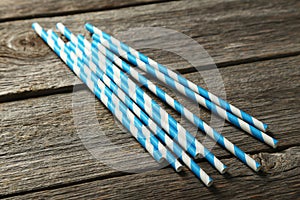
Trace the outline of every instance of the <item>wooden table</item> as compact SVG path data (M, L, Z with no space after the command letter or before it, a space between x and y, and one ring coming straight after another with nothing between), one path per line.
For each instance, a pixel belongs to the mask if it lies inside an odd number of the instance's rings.
M300 139L299 135L300 119L300 66L300 2L295 0L254 1L186 0L168 2L161 0L134 0L129 2L104 0L100 1L91 0L85 1L48 0L46 4L36 0L25 1L17 0L1 0L0 5L0 102L0 197L11 199L139 199L143 198L156 199L173 199L177 198L196 199L295 199L300 198ZM255 173L226 151L215 145L211 151L231 168L227 174L221 175L202 158L197 161L215 180L214 186L207 188L186 168L179 174L169 167L161 169L148 169L152 160L133 138L117 124L112 116L86 89L83 85L31 29L32 22L38 22L46 28L54 28L56 22L62 22L75 32L88 35L83 26L85 22L91 22L107 32L116 35L120 32L139 27L162 27L178 31L192 38L204 47L216 63L223 80L228 101L270 125L270 134L279 140L278 148L274 149L258 141L242 131L226 123L221 131L225 136L259 161L263 166L261 172ZM97 159L89 152L78 134L78 126L74 119L74 97L82 98L82 102L95 108L97 123L88 125L90 129L100 127L105 130L106 135L115 145L111 148L109 144L104 159L122 163L138 163L129 167L134 171L143 168L143 172L137 173L122 171L113 168L101 159ZM189 79L206 87L204 82L198 71L209 73L203 66L193 67L186 61L174 54L159 50L148 49L143 51L151 57L168 66L176 69ZM117 146L140 154L139 160L135 158L135 154L123 157L119 156ZM77 114L77 118L85 119L90 115L87 108ZM200 117L209 122L211 118L210 113L202 109ZM181 119L173 111L166 107L176 118ZM200 140L205 137L201 133L197 136Z

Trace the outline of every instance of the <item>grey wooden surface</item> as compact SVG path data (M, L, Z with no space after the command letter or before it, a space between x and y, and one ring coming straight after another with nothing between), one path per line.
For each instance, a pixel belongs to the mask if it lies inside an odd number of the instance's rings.
M163 2L149 1L117 2L103 1L99 4L94 1L82 7L82 2L72 2L62 1L58 4L48 0L49 7L42 7L36 2L1 1L0 22L1 42L0 51L0 198L25 199L85 199L108 198L119 199L162 198L244 199L249 198L278 199L296 199L299 195L300 174L299 135L300 49L299 45L300 23L300 6L298 1L270 1L250 2L213 0L215 1L181 1ZM177 175L170 167L157 170L152 159L138 144L114 119L110 113L93 96L31 29L31 23L35 21L48 28L54 28L56 22L61 21L77 33L82 32L88 35L83 26L85 22L91 22L108 32L116 35L131 28L150 26L170 28L183 33L196 40L205 48L215 61L222 76L228 101L255 116L270 125L270 134L279 140L279 148L273 149L259 142L247 134L226 123L219 128L225 136L263 164L262 172L255 173L227 152L209 140L205 140L206 144L211 146L212 150L230 169L228 175L220 175L201 158L197 162L216 179L213 188L207 188L187 170ZM206 77L210 84L210 89L217 91L220 86L214 82L212 71L198 65L196 69L177 55L147 48L144 52L162 63L183 73L189 79L202 86L208 87L198 70ZM105 155L97 159L89 152L78 131L79 124L84 131L92 132L103 131L109 142L102 147L106 149ZM210 113L202 109L198 113L208 124L211 119ZM166 109L186 126L191 127L168 107L162 104ZM101 142L101 135L92 135L89 142ZM202 141L207 138L200 132L196 136ZM126 151L126 156L119 155L118 151ZM92 112L96 121L89 121ZM111 166L123 166L125 171ZM131 172L143 170L137 174Z
M89 22L93 23L107 32L117 36L119 32L133 28L147 26L164 27L181 32L194 39L201 44L219 66L225 66L240 63L290 55L299 54L299 31L300 27L299 18L299 0L292 3L280 0L271 3L267 1L248 3L239 1L225 2L216 0L214 1L182 1L147 5L100 12L95 12L68 16L15 21L0 24L1 38L0 37L1 64L0 101L23 98L21 96L38 96L42 94L54 93L58 91L70 91L70 86L74 84L74 80L67 67L61 67L61 62L31 29L31 24L36 21L46 28L55 28L56 22L63 22L75 33L87 33L84 29L84 23ZM180 57L157 51L145 51L151 57L167 65L172 63L176 69L182 72L192 66L185 64L179 65ZM180 41L175 41L180 44Z
M2 0L0 3L0 21L4 22L5 21L20 20L39 17L49 17L59 15L64 15L80 13L87 12L94 12L104 10L116 9L124 7L142 5L150 3L156 3L163 2L163 0L132 0L128 1L116 0L103 0L99 1L95 0L85 0L87 1L74 0L70 1L66 0L57 1L53 0L39 1L41 0L29 0L25 1L19 0Z
M171 168L157 171L151 171L141 174L136 174L78 184L62 188L58 188L24 195L22 198L43 199L66 199L104 199L108 198L117 199L156 199L160 198L167 199L263 199L299 199L299 177L300 179L299 168L300 158L299 147L293 147L278 153L260 153L254 156L259 160L265 164L263 169L266 173L256 174L246 168L239 162L232 158L224 159L224 162L231 164L231 173L229 175L223 176L215 172L210 171L214 176L216 180L214 186L210 188L206 188L197 181L192 174L185 170L180 175L174 176L174 172ZM207 163L203 163L202 167L208 167ZM12 199L17 199L20 197L13 197Z

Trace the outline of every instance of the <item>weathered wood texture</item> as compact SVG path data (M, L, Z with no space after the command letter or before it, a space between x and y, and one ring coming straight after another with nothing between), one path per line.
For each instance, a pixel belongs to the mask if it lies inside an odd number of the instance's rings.
M35 1L4 0L0 2L0 80L0 102L6 102L0 104L0 197L12 197L12 199L43 199L47 198L62 199L82 199L109 198L118 199L165 198L242 199L252 198L273 199L299 199L300 175L299 137L300 51L300 2L295 0L253 1L187 0L167 2L163 0L105 1ZM197 162L216 180L213 188L207 188L186 169L178 175L169 167L157 170L158 166L153 160L138 144L113 118L109 111L88 92L82 90L71 93L74 85L82 87L81 83L31 29L31 23L35 21L47 28L54 28L56 22L62 21L75 32L89 34L83 29L84 22L91 22L106 31L140 47L150 45L157 46L167 39L175 42L179 49L193 55L194 50L191 45L177 35L158 36L149 32L155 38L145 39L145 34L124 32L136 27L163 27L175 30L190 36L204 47L221 68L220 72L223 78L228 100L238 107L252 114L270 125L270 134L279 140L279 146L277 150L272 149L234 127L217 120L206 111L192 104L186 105L199 114L207 122L212 122L224 135L262 163L263 169L261 173L255 173L224 150L200 133L196 136L207 145L226 164L230 167L229 174L221 176L202 158ZM146 54L164 64L185 73L195 71L189 63L175 54L160 50L142 49ZM214 91L222 90L222 85L215 81L216 70L207 70L200 73L185 74L187 78ZM197 130L164 104L163 106L191 131ZM196 67L202 70L206 68L198 64Z
M57 1L53 0L47 0L43 1L35 0L29 0L25 1L19 0L2 0L0 3L0 21L18 20L19 19L39 17L48 16L63 15L76 13L89 12L101 10L105 10L118 8L126 6L140 5L141 4L162 2L164 0L132 0L128 1L116 0L103 0L99 1L95 0L89 0L85 1L75 0L70 1L66 0Z
M151 171L141 174L134 174L121 177L113 178L75 185L64 188L43 191L15 197L10 199L19 199L20 197L26 199L86 199L181 199L288 199L299 199L300 169L300 147L296 146L279 153L260 153L254 156L263 163L263 173L257 174L253 173L250 169L246 169L241 163L236 163L235 159L223 159L227 163L231 163L232 167L230 171L230 175L223 176L213 172L215 180L215 186L211 188L206 188L195 179L190 173L185 170L181 175L175 174L171 169L167 169L156 171ZM207 163L202 165L206 167Z
M268 1L253 1L249 2L237 1L187 1L162 3L158 5L149 5L125 8L116 10L74 15L70 16L48 18L1 23L0 28L1 37L0 42L0 101L13 100L33 96L54 93L58 91L70 91L70 87L74 84L74 80L67 67L62 67L61 63L57 57L30 28L32 22L37 21L47 28L53 28L56 22L62 21L76 33L84 32L83 26L85 22L91 22L108 32L115 35L130 28L147 26L164 27L179 31L193 38L202 45L220 66L251 60L256 60L295 54L299 54L300 12L300 6L299 1L286 1L282 0ZM173 54L152 51L146 51L146 53L160 62L169 66L174 66L178 69L188 69L192 66L185 62L180 65L175 65L181 61L180 57ZM179 45L184 45L184 41L175 41Z
M133 170L138 170L141 165L136 164L143 160L143 168L152 167L152 160L129 135L124 133L114 122L112 117L103 105L93 99L88 99L85 90L73 93L52 95L43 97L4 103L0 104L0 141L1 145L0 156L0 194L4 195L61 186L91 180L126 175L104 163L110 162L116 164L121 164L128 168L133 167ZM269 124L272 134L280 141L279 150L300 144L299 131L300 118L299 113L300 71L299 66L300 56L240 65L220 69L229 101ZM234 181L241 186L239 182L247 180L248 188L258 188L257 181L260 180L260 184L264 184L269 181L268 177L260 177L235 159L228 160L221 159L232 168L230 172L234 178L228 178L215 175L217 179L215 187L226 189ZM119 144L117 148L109 143L104 143L105 154L99 162L88 152L77 134L75 123L81 125L82 130L87 130L86 135L90 131L105 131L105 135L115 144ZM208 193L215 194L218 190L208 190L194 177L188 172L183 176L178 175L169 168L156 172L148 172L139 176L144 176L144 181L152 179L150 174L163 173L156 177L156 187L160 187L158 182L172 185L174 178L183 182L175 182L182 193L191 181L196 186L191 186L195 191L200 187ZM234 127L226 125L222 132L227 137L247 152L254 153L265 151L275 151ZM135 158L133 154L126 157L120 155L117 151L121 147L130 151L140 152L142 156L134 162ZM198 73L186 74L186 77L200 84L205 84ZM227 152L215 145L213 151L218 157L230 156ZM92 110L96 109L97 122L91 121L85 126L84 120L91 116ZM90 143L96 143L102 140L102 135L91 135ZM209 122L210 116L205 112L201 112L201 117ZM274 188L281 175L272 179L276 184L271 184ZM215 171L205 165L204 169L210 172ZM75 95L80 95L82 100L78 102ZM207 163L202 160L200 165ZM129 185L119 179L124 185ZM72 104L79 107L72 108ZM248 174L250 179L245 179ZM241 168L242 172L236 168Z

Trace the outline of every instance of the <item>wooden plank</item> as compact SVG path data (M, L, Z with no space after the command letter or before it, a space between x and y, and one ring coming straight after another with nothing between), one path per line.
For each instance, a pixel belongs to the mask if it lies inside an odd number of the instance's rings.
M0 195L6 195L57 186L97 179L125 175L106 163L108 162L121 165L128 169L138 170L141 165L136 164L142 160L145 168L152 168L152 160L128 134L124 134L123 130L117 125L109 112L97 101L95 102L90 93L83 91L79 91L68 94L59 94L43 97L4 103L0 104L0 150ZM271 132L280 142L278 150L300 144L300 139L298 133L300 121L299 110L299 94L300 86L299 79L300 73L299 66L300 56L222 68L220 70L224 80L228 100L243 109L269 124ZM221 133L248 153L257 153L263 151L275 151L232 126L226 125ZM88 132L96 131L96 135L92 135L88 144L97 144L104 140L105 156L97 161L86 149L77 132L79 126L89 136ZM209 146L218 157L229 157L228 153L210 141L205 139L205 143ZM125 157L118 153L121 147L126 150L138 152L142 154L138 160L131 154ZM202 85L203 81L198 73L186 74L187 78L192 79ZM232 163L222 159L228 166L233 167L232 174L236 173L235 164L248 171L246 166L238 164L238 160ZM211 119L207 112L201 111L201 117L208 123ZM106 142L100 134L104 131L110 142ZM198 137L202 142L205 138L200 133ZM206 164L204 170L211 170ZM192 179L199 184L196 178ZM112 147L111 143L117 144ZM96 114L91 111L95 110ZM180 120L179 116L175 115Z
M170 169L165 169L157 171L152 171L141 174L137 174L85 183L62 188L48 190L24 195L10 198L8 199L37 199L35 198L44 199L101 199L155 199L159 198L168 199L199 199L197 198L206 199L295 199L299 198L300 173L300 147L296 146L279 153L260 153L255 155L263 164L263 173L255 174L249 169L244 168L240 163L236 163L234 159L224 159L228 163L232 163L233 167L229 172L231 174L223 176L213 171L213 176L215 179L214 187L208 188L204 186L189 173L185 170L181 175L176 174Z
M72 14L76 13L97 11L102 10L106 10L123 7L130 6L161 2L163 0L142 0L120 1L121 0L114 1L110 0L98 1L94 0L80 1L76 0L70 1L64 0L60 1L50 0L44 1L32 0L28 1L14 0L13 1L7 0L2 0L0 3L0 21L20 20L21 19L40 17L51 16Z
M14 100L54 93L58 91L71 91L72 86L76 83L68 69L62 65L57 57L30 28L32 22L37 21L47 28L54 28L56 22L62 21L76 33L85 32L83 26L85 22L91 22L108 32L114 35L132 28L149 26L169 28L183 33L193 38L202 45L220 66L226 65L238 62L245 62L299 53L299 43L300 24L299 1L291 1L287 2L282 0L268 1L253 1L249 2L233 1L224 2L219 0L209 1L188 1L171 2L154 5L148 5L122 9L69 16L19 21L0 24L0 32L2 36L0 40L0 101ZM190 70L191 66L180 57L160 50L156 51L151 50L144 51L149 55L160 62L176 69ZM189 46L182 40L176 40L176 44L188 50ZM155 46L160 40L150 40ZM138 36L133 38L139 40Z

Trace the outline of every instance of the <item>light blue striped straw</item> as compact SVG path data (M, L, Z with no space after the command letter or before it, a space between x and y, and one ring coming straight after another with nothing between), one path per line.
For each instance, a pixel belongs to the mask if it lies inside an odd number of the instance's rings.
M105 74L102 74L100 78L125 104L134 112L151 131L165 144L166 144L169 149L173 151L175 155L179 157L188 168L200 179L208 186L212 184L212 180L181 148L158 126L156 125L154 121L150 118L121 90L120 90L118 86L111 81L108 77L105 77Z
M107 88L106 90L102 90L94 83L99 83L99 79L95 75L91 74L91 72L88 67L83 69L83 63L78 59L73 60L70 56L70 51L67 47L63 46L59 46L57 42L53 40L51 36L46 33L37 23L33 23L32 27L38 34L70 68L89 88L101 101L115 116L132 134L147 150L155 159L159 161L159 155L161 155L167 160L176 171L181 171L182 166L177 160L157 139L140 121L114 94ZM154 152L155 149L161 153L159 154Z
M78 35L78 41L82 44L89 50L93 47L112 61L123 70L134 78L138 82L144 86L151 91L163 101L169 105L177 111L182 115L186 117L189 121L195 125L223 147L236 156L243 162L251 168L257 172L260 168L260 164L247 154L216 131L185 107L173 98L166 93L160 88L153 83L124 61L116 56L101 44L102 43L92 42L92 46L82 35ZM79 54L82 55L82 53Z
M239 118L215 104L189 89L176 81L150 66L150 65L146 64L130 54L119 48L105 39L94 33L93 38L96 42L100 42L107 48L117 55L122 57L146 72L150 74L164 83L165 83L182 94L196 101L201 105L210 110L214 113L225 119L229 122L235 125L239 128L247 132L261 141L276 149L278 141L265 133L261 131Z
M196 152L200 153L221 173L225 173L228 168L207 149L193 136L187 131L183 127L144 92L140 92L141 88L140 88L133 82L127 76L127 75L118 68L108 59L101 54L95 53L95 49L90 52L86 55L85 49L82 44L78 43L77 38L65 27L60 23L58 23L57 26L60 31L70 40L78 46L80 50L84 52L83 55L83 59L86 64L90 65L92 70L98 75L96 76L101 76L100 71L105 71L107 76L110 78L126 93L148 114L153 118L155 122L162 126L170 135L173 138L186 150L193 156L195 156L195 152L190 152L190 148L186 145L189 143L196 147ZM163 119L167 119L174 125L169 126ZM92 54L93 51L92 61L95 65L93 67L89 56L86 56ZM147 108L146 102L150 102L152 104L148 109ZM175 128L176 135L174 135L174 131L171 130ZM153 108L155 110L149 109L149 108ZM162 116L168 116L166 117L160 117Z
M234 106L230 104L224 100L209 92L203 88L188 80L179 74L158 63L150 58L139 52L127 45L121 42L115 38L92 25L87 23L85 28L92 33L96 33L101 37L107 40L118 47L118 49L123 49L123 50L139 59L146 64L148 64L161 72L167 76L168 76L175 80L186 87L199 94L208 100L213 102L227 111L237 116L242 119L246 122L259 129L262 131L266 131L268 125L264 123Z
M149 129L165 144L166 144L169 149L173 151L175 155L179 157L188 168L200 179L205 183L205 185L209 186L212 184L212 180L180 147L163 131L160 127L156 125L157 124L135 104L122 90L103 73L102 73L100 77L99 77L101 81L103 81L105 85L111 89L116 96L118 96L120 100L126 104L130 110L132 110ZM72 51L73 49L78 53L76 53L79 58L83 56L82 52L77 51L80 50L75 48L73 46ZM67 46L71 46L70 47L74 45L73 43L68 43ZM71 57L75 57L77 56L71 53L70 55ZM94 67L92 66L88 66L92 68ZM90 72L95 75L94 72ZM100 88L102 87L98 84Z

